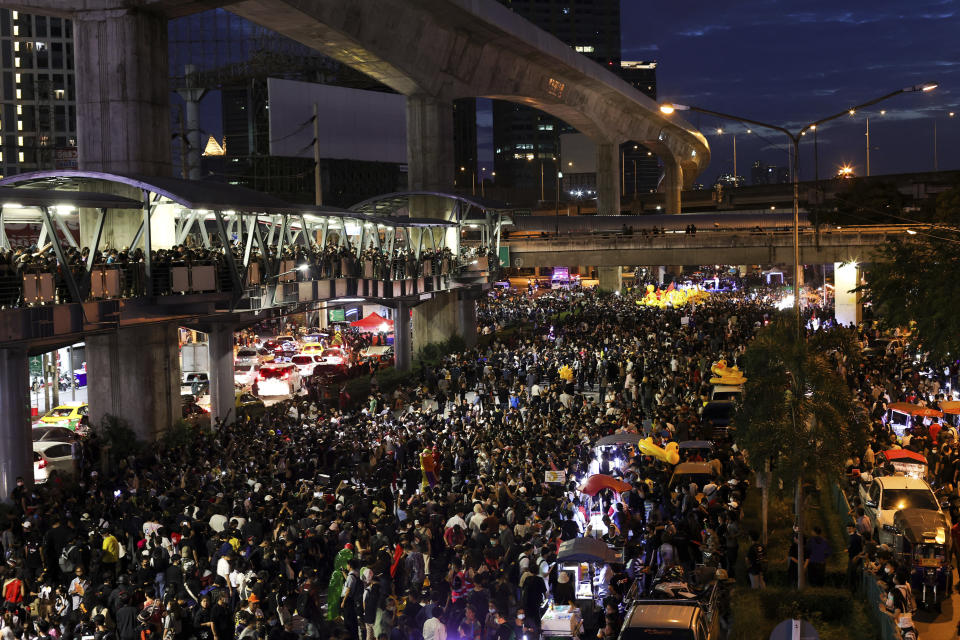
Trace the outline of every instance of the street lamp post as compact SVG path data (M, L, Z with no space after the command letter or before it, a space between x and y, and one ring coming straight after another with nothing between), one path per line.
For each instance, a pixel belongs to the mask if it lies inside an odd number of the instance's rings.
M724 119L737 121L778 131L786 134L792 144L793 184L793 238L794 260L794 311L798 334L802 336L802 327L800 307L800 290L799 283L800 273L799 240L799 147L801 138L807 130L814 129L822 124L848 115L852 115L859 109L868 107L903 93L933 90L938 86L938 82L929 82L896 90L864 103L857 105L846 110L820 119L801 128L798 132L794 133L784 127L738 116L687 105L665 104L660 107L661 112L668 115L678 110L690 110Z
M559 206L560 190L561 180L563 176L562 172L558 170L557 174L556 189L555 212L555 234L558 238L559 234Z

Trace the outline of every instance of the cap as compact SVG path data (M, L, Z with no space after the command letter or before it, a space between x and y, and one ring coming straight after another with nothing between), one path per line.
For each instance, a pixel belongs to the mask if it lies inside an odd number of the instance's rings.
M252 592L248 598L248 602L256 603L260 601L256 594Z

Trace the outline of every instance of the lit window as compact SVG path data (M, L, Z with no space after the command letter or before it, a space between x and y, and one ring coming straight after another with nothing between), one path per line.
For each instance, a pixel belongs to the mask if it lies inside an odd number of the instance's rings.
M24 142L24 138L22 136L18 136L17 141L17 145L19 146L23 146Z
M17 73L16 75L15 73L15 81L16 83L20 83L21 81L21 74Z
M64 90L62 89L56 89L54 92L56 100L57 99L63 99L64 95Z
M17 123L17 129L18 131L22 131L23 129L23 122L20 120L18 120Z
M18 36L19 34L19 27L16 25L14 25L13 28L13 34L14 36Z
M591 53L595 52L594 46L590 45L578 45L574 47L576 52L583 53Z
M22 152L22 151L18 153L18 158L19 162L23 163L25 161L25 157L24 152Z
M16 89L16 99L20 100L21 98L22 100L22 93L21 89Z

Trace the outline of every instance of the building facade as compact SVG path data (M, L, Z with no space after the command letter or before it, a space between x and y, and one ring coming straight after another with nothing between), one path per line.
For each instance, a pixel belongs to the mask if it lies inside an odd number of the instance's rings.
M568 172L569 168L560 166L560 136L574 131L569 125L547 114L526 106L494 100L493 107L494 168L497 186L526 194L530 200L552 200L556 198L558 174ZM656 99L656 61L621 61L620 0L575 1L571 0L499 0L503 4L597 63L606 67L652 99ZM657 189L661 174L658 159L641 145L629 140L621 146L621 197L628 199ZM580 198L595 185L595 176L577 174L561 181L561 199Z
M72 23L65 19L31 14L0 8L0 175L4 176L44 169L69 169L77 167L76 130L76 101Z

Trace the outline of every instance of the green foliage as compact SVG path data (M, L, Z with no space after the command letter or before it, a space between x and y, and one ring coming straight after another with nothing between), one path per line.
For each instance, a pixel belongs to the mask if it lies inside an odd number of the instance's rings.
M143 450L144 446L142 442L138 440L135 433L127 422L111 414L106 414L98 425L94 426L94 430L104 446L109 447L111 459L115 462L133 455L137 455Z
M763 590L735 589L731 597L732 623L727 640L768 640L773 629L784 620L798 618L808 621L813 625L822 640L869 640L877 637L877 630L867 614L865 602L851 595L847 589L825 587L800 591L787 588L769 587Z
M734 418L737 445L746 451L755 465L766 459L771 459L773 478L789 486L804 476L833 477L841 471L847 456L866 430L862 414L855 410L854 399L847 385L827 356L831 348L814 340L799 340L793 318L781 317L762 330L749 345L744 355L746 382L743 400Z
M199 428L180 418L164 433L161 439L161 447L168 450L189 447L195 443L200 432Z
M885 325L890 327L905 326L914 321L923 350L930 352L934 359L944 363L960 351L960 316L953 307L960 294L960 235L949 231L935 231L928 235L911 236L908 240L895 239L878 248L875 257L866 270L866 284L861 289Z

